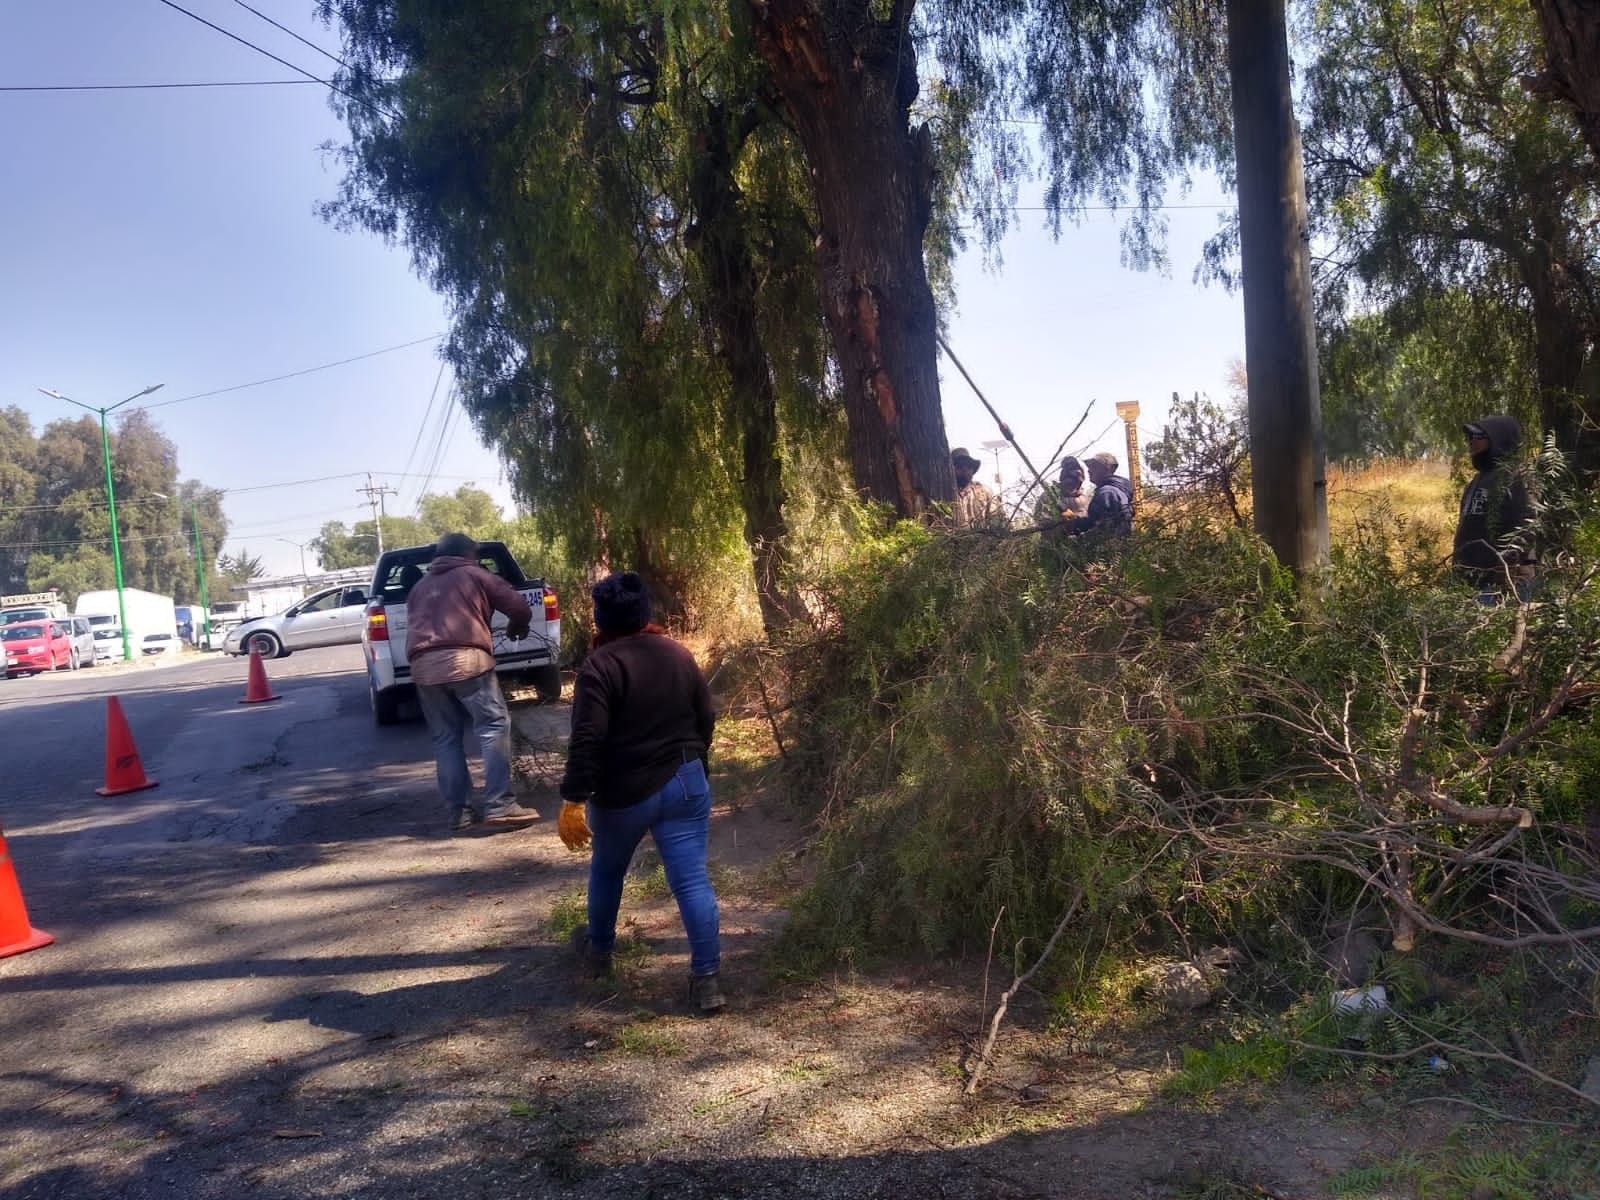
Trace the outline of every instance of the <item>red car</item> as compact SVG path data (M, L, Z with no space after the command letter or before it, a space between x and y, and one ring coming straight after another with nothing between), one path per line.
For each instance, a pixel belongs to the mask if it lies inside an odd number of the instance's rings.
M76 649L72 638L60 624L52 621L45 623L19 623L0 627L0 650L4 651L6 677L65 668L74 669L78 666Z

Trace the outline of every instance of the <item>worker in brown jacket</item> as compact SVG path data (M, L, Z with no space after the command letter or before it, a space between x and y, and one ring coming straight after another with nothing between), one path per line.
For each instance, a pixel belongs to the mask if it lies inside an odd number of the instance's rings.
M530 604L503 579L479 566L477 542L461 532L440 537L426 575L414 585L407 599L407 654L420 706L432 737L439 789L449 812L449 829L459 832L480 825L493 829L521 827L539 818L537 813L520 805L512 795L510 728L507 705L496 674L491 621L496 610L508 617L507 636L515 640L527 636L533 618ZM469 804L472 790L464 740L469 727L477 738L484 764L485 791L481 807Z

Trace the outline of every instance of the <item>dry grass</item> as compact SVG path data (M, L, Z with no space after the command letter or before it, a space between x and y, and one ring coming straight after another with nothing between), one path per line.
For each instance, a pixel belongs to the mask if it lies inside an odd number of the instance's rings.
M1336 542L1360 521L1385 511L1406 520L1414 529L1448 539L1454 532L1460 484L1452 478L1452 463L1441 460L1383 460L1359 469L1331 468L1328 473L1328 494L1330 537Z

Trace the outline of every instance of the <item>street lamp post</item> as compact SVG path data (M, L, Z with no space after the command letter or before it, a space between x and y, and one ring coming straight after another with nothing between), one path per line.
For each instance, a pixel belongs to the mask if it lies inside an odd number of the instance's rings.
M276 540L282 541L288 544L294 545L300 550L300 556L303 580L308 582L309 578L306 566L305 553L305 547L310 543L300 543L288 538L279 537Z
M208 591L204 557L199 526L198 501L191 501L192 527L194 535L196 560L198 573L199 595L202 614L202 646L207 650L211 650Z
M197 569L199 605L202 613L201 645L207 650L211 649L209 640L210 632L208 593L204 557L199 527L198 499L190 499L194 544L194 550ZM164 500L171 499L164 493L152 491L151 496ZM181 511L184 501L180 498L178 502L180 511L179 532L181 539Z
M131 636L126 617L125 590L120 549L120 542L107 423L107 414L164 386L158 382L115 404L98 408L75 400L57 391L39 388L43 394L75 405L99 416L102 439L103 460L110 520L116 590L125 661L132 661Z

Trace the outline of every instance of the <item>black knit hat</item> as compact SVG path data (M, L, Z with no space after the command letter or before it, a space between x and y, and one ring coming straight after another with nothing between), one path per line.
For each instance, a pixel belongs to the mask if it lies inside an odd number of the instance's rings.
M649 595L642 579L634 572L612 573L593 586L592 593L595 625L603 634L618 635L636 632L648 624L651 614Z

